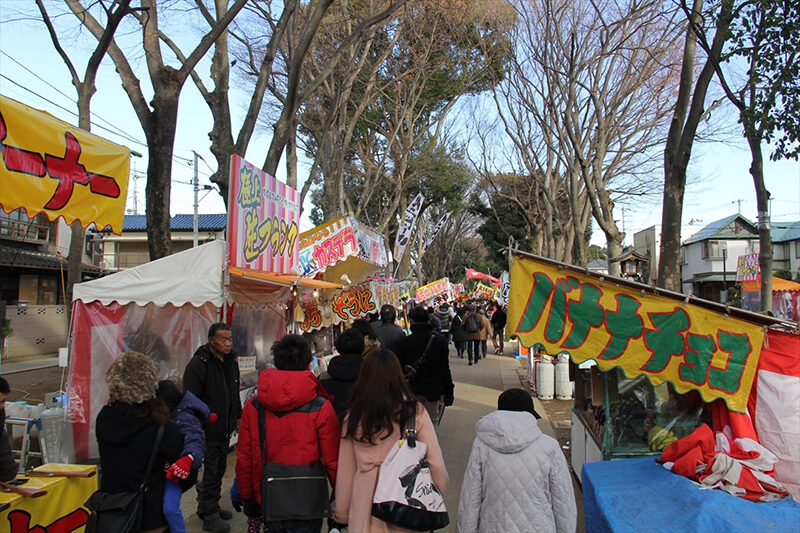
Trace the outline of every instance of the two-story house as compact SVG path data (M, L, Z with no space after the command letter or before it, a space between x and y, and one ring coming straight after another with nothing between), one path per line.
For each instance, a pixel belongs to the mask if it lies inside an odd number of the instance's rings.
M800 273L800 221L796 222L773 222L771 225L771 236L773 244L773 266L774 270L788 270L795 280Z
M123 228L121 235L115 235L108 233L103 234L99 245L101 250L97 264L106 270L113 271L124 270L150 261L147 234L146 215L126 215L124 219ZM172 252L176 253L193 247L194 220L192 214L180 214L172 217L170 222L171 230ZM204 214L198 215L198 244L204 244L211 241L224 239L227 222L227 216L224 212L220 214Z
M682 292L686 294L692 292L695 296L714 301L721 301L721 292L735 283L738 257L742 255L757 254L759 250L758 230L755 224L739 213L709 224L683 242L681 250L682 274Z

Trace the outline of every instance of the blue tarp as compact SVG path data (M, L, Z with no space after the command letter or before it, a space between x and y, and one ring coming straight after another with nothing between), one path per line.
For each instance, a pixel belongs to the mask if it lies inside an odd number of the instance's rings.
M726 533L747 532L777 532L798 533L800 529L800 504L790 498L768 503L754 503L718 490L703 490L687 478L671 473L649 458L641 458L587 463L583 465L582 475L585 520L587 533L604 532L722 532Z

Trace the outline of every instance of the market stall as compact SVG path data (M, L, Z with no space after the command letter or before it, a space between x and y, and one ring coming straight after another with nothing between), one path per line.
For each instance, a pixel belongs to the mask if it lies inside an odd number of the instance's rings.
M582 477L582 491L584 498L585 531L593 533L618 532L724 532L728 533L758 531L795 532L800 524L800 504L788 498L773 502L757 503L733 497L723 492L703 489L686 478L675 475L661 467L650 457L597 463L585 464Z
M441 278L416 289L415 294L415 299L418 304L428 303L432 303L435 298L443 296L449 300L453 299L454 295L453 288L448 278Z
M800 446L779 444L779 439L799 441L797 426L800 419L800 396L793 394L776 395L773 389L786 380L800 380L800 350L800 339L790 323L617 278L602 277L582 269L516 251L512 261L508 332L517 335L524 346L539 345L549 355L570 354L576 399L572 414L571 465L579 476L585 462L658 454L672 442L691 433L705 421L721 432L725 427L714 413L750 413L764 446L783 456L775 467L775 479L797 479ZM775 349L779 343L796 348L792 355L779 355ZM784 368L782 375L775 377L776 368ZM761 401L760 408L748 405Z

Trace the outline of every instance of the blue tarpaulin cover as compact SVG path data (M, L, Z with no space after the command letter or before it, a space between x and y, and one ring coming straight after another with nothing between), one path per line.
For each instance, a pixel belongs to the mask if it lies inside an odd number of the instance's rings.
M743 532L779 532L798 533L800 529L800 504L789 498L767 503L754 503L718 490L704 490L688 479L670 472L654 462L654 457L607 461L583 464L582 477L586 532L720 532L730 533Z

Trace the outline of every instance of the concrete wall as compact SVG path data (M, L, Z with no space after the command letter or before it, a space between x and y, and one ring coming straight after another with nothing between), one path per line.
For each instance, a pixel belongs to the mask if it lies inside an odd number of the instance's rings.
M10 326L13 330L11 335L8 339L8 355L4 362L16 362L28 358L33 358L57 354L58 348L67 346L67 315L64 306L52 305L32 305L26 308L20 308L15 305L7 306L6 318L10 320Z

